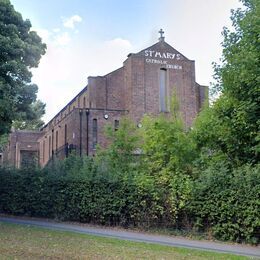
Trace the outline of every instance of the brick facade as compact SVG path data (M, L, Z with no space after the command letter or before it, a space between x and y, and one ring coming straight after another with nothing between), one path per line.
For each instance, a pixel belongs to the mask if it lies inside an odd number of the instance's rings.
M41 166L45 166L51 159L56 158L61 159L68 155L71 150L76 150L80 155L84 154L91 155L95 154L95 141L101 146L106 146L106 140L104 136L104 126L108 123L115 124L116 119L119 123L122 116L127 115L137 124L142 118L144 114L157 115L163 111L165 112L169 111L169 106L172 95L176 95L180 105L180 110L186 127L190 126L207 98L208 92L208 87L199 85L195 80L195 62L187 58L165 42L162 36L156 44L137 53L131 53L124 62L122 67L104 76L89 77L87 86L73 99L48 123L39 131L37 140L38 146L39 162ZM10 162L18 167L19 165L12 156L9 156ZM10 138L10 142L14 141L11 133Z
M8 162L10 164L18 168L20 168L24 162L23 157L26 153L30 155L28 156L34 155L36 160L38 161L39 155L39 138L44 134L40 131L13 131L9 136L9 140L7 148L3 154L3 158L4 162Z

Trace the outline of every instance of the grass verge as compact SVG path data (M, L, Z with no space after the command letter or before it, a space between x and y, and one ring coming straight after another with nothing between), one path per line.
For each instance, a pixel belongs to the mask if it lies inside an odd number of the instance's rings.
M195 250L145 243L141 243L115 239L105 238L96 236L60 231L50 230L36 227L3 223L0 223L0 259L172 259L176 259L180 260L185 259L232 259L250 259L243 256L238 256L226 254Z

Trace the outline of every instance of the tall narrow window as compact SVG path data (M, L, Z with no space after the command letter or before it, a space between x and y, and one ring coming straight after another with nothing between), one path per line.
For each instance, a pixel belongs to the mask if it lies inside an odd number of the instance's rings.
M114 123L114 129L116 132L119 128L119 120L115 120Z
M67 125L65 123L65 127L64 140L66 146L67 143Z
M51 136L49 136L49 159L51 156Z
M43 140L43 164L45 161L45 140Z
M167 84L166 86L167 80L166 82L167 70L165 69L160 69L159 82L159 89L160 107L160 112L167 112Z
M54 129L52 129L52 133L51 142L51 148L52 154L53 156L54 148Z
M93 119L93 127L92 125L93 131L93 149L96 149L97 143L97 119Z
M58 131L56 131L56 152L58 149Z
M84 96L83 101L83 108L86 108L86 98Z
M64 141L65 153L66 159L68 156L68 150L67 135L67 126L65 123L64 136Z

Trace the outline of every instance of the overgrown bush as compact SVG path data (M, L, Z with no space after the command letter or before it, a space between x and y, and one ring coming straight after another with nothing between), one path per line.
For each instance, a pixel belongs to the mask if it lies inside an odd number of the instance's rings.
M0 212L21 215L56 218L62 220L71 220L109 225L138 226L150 226L159 224L163 206L159 197L153 180L139 174L135 172L124 175L102 171L96 166L96 162L87 158L80 158L76 156L72 156L65 160L42 170L32 169L15 170L0 168Z
M205 230L207 229L212 231L214 237L224 240L232 240L238 242L246 241L252 243L259 243L260 233L260 219L259 215L260 209L260 169L259 164L253 167L249 165L245 165L237 169L231 169L230 166L221 161L205 170L194 183L192 200L189 207L191 218L194 222L196 227Z
M221 163L213 165L202 172L200 177L196 180L189 179L189 190L191 187L188 204L186 197L184 205L180 203L183 199L185 187L177 187L180 193L176 192L176 185L187 185L185 180L175 174L177 179L170 178L174 183L168 186L158 183L158 179L139 171L127 176L98 172L93 160L72 157L58 164L63 171L57 171L57 166L43 170L35 169L20 170L0 168L0 212L21 215L55 218L62 220L72 220L84 222L110 225L135 226L144 227L159 226L163 227L180 225L183 221L180 216L188 215L193 226L201 231L211 231L214 237L224 240L245 241L252 243L259 243L260 182L259 165L254 167L247 165L234 170L227 164Z

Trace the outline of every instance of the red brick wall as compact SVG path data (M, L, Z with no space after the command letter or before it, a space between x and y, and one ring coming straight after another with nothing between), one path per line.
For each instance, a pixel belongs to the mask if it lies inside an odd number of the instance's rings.
M82 154L88 153L90 155L96 153L93 149L93 119L97 119L98 125L98 144L102 146L106 146L107 142L104 132L105 125L108 123L114 124L115 119L120 121L122 116L127 114L132 119L137 122L141 120L144 114L151 114L156 115L160 114L159 83L160 69L166 69L166 80L168 100L168 107L174 93L177 97L181 112L185 124L188 128L192 123L203 103L207 98L207 94L208 88L200 85L195 82L195 62L188 59L165 42L161 41L150 47L138 53L129 55L122 67L104 76L92 77L88 77L88 86L85 88L50 121L42 130L42 136L39 140L40 144L40 162L42 166L46 164L52 156L65 146L65 143L73 144L79 151L80 147ZM67 140L65 141L65 125L67 125ZM83 100L84 96L86 101L86 107L84 107ZM104 119L104 114L108 114L108 120ZM24 142L30 142L24 135ZM13 161L15 161L15 155L10 155Z

